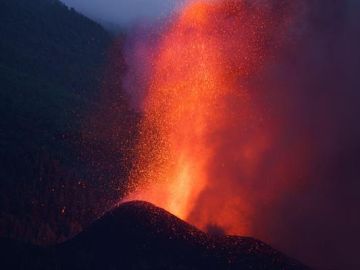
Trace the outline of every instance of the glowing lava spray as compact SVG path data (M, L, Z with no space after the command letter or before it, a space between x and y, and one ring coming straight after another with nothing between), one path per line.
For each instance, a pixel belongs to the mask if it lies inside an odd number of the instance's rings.
M280 29L284 22L284 15L273 14L273 8L262 4L250 4L246 1L197 1L186 6L172 23L169 29L163 36L153 63L153 67L148 94L144 103L144 116L140 129L140 137L137 151L138 155L136 164L131 174L132 192L125 200L139 199L148 201L157 205L203 229L209 224L214 223L236 233L246 233L248 229L247 224L239 220L239 216L231 213L231 206L247 212L249 207L244 196L228 193L226 198L219 189L219 197L205 203L209 208L217 204L216 215L211 215L209 209L198 210L200 197L206 194L206 190L228 185L230 180L226 178L218 179L213 169L218 144L227 140L226 136L220 135L224 129L233 126L241 136L241 142L233 157L244 174L251 174L258 163L259 156L267 147L271 139L268 131L259 128L262 116L252 100L246 81L263 63L270 38L275 32L280 35ZM226 160L218 156L216 166L226 166Z

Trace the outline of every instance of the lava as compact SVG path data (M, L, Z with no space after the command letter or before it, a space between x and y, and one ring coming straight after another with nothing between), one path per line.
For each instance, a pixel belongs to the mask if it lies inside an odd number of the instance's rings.
M136 198L146 200L166 209L172 213L184 219L188 217L198 196L207 184L206 166L211 152L207 138L208 134L216 119L216 104L220 96L222 96L225 84L221 68L221 57L216 39L207 31L207 21L208 5L200 3L188 8L173 27L169 35L164 38L159 54L155 62L154 73L148 97L144 107L145 115L142 127L142 135L139 150L138 168L135 172L138 183L148 183L148 186L142 188L140 193L136 193Z
M248 216L254 211L253 206L244 191L256 174L264 154L270 146L275 135L275 123L270 127L263 120L266 116L258 104L248 81L262 66L273 47L280 46L282 33L289 21L286 11L290 4L269 5L261 2L251 4L246 1L225 0L223 1L195 1L184 8L171 24L170 28L163 36L155 57L147 96L143 105L144 116L140 129L139 143L137 148L138 158L130 177L132 185L130 194L125 200L144 200L150 202L203 229L212 224L224 228L227 232L247 234L251 229ZM229 167L233 167L242 172L244 187L241 191L233 185L234 178ZM231 134L236 133L238 142L224 155L219 150L225 142L231 145L232 136L227 137L227 130ZM220 175L217 168L223 171Z

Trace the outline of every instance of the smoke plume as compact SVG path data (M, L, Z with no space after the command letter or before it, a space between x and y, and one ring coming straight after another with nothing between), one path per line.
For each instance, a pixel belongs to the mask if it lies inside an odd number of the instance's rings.
M144 46L144 38L137 34L132 38L127 60L130 67L126 82L126 86L137 84L135 100L144 114L138 166L134 170L135 198L149 200L172 211L171 198L177 198L176 205L189 203L175 213L203 229L212 228L229 233L239 233L257 237L319 269L358 269L357 246L360 241L359 191L360 187L360 127L358 118L360 114L360 21L359 5L354 1L321 0L313 1L271 0L248 1L224 0L208 4L200 3L197 7L170 18L160 33L149 26L147 41L151 41L152 46ZM204 180L198 183L190 175L187 192L178 197L174 190L181 190L180 186L158 178L173 169L178 160L198 165L184 167ZM204 71L215 70L205 89L202 83L199 96L188 99L192 92L182 94L189 85L195 85L200 81L191 77L202 63ZM188 136L186 126L191 122L178 117L185 111L187 116L207 128L198 130L196 136ZM189 142L176 137L178 148L173 147L177 125L168 120L181 120L180 133L189 138ZM204 45L194 53L192 41ZM199 104L191 107L192 113L186 111L186 104ZM195 153L189 160L185 158L192 148ZM175 153L183 153L181 159L174 158ZM206 91L217 100L207 99ZM180 52L190 58L183 60ZM174 114L174 104L180 105ZM199 158L199 152L207 156ZM171 165L163 165L170 160ZM197 56L203 52L202 59Z

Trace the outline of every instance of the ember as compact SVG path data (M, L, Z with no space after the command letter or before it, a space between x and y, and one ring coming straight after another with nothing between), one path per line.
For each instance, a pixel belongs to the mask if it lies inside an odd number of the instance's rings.
M261 69L264 59L269 56L270 40L276 36L278 41L290 20L286 13L290 5L284 5L276 12L264 4L250 4L240 1L216 1L215 2L199 1L188 5L176 19L161 41L159 49L154 61L149 90L144 106L144 119L142 123L137 163L131 177L134 191L125 200L139 199L153 203L205 230L210 223L222 227L229 233L249 234L251 229L248 218L253 208L243 192L232 188L233 176L226 175L218 176L214 169L219 166L225 168L236 165L242 171L246 188L258 169L263 154L272 142L275 127L270 128L263 124L264 115L250 93L252 89L247 85L247 79ZM235 148L228 151L232 157L221 158L217 148L229 139L222 133L229 128L236 131L240 139Z

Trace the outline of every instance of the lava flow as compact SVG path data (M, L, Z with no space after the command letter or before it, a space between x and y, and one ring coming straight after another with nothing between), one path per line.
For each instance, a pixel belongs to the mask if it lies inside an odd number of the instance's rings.
M277 44L270 42L274 35L279 37L288 20L285 14L286 5L271 7L262 3L250 4L246 1L226 0L224 1L197 1L188 5L176 18L162 38L153 65L148 94L144 103L144 118L141 124L141 128L136 165L131 174L132 191L126 200L138 199L148 201L203 229L210 225L220 226L229 232L248 234L249 226L245 216L253 210L244 193L231 185L232 177L217 174L215 168L221 167L224 171L229 165L227 161L231 159L249 183L263 154L271 143L273 131L263 124L263 115L251 94L247 81L262 65L271 47ZM230 149L229 156L222 156L218 149L225 143L231 143L232 138L222 132L229 129L235 129L239 140L234 149Z

